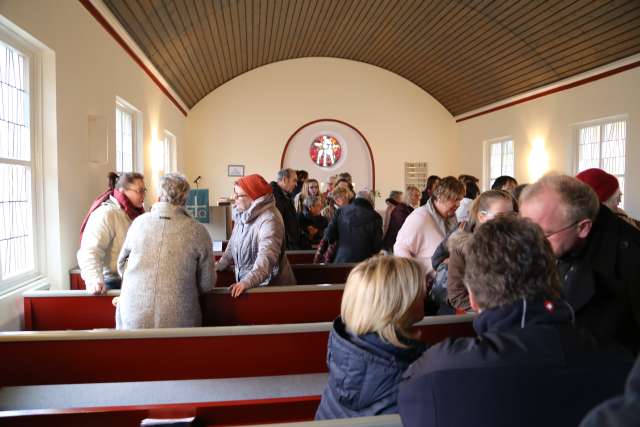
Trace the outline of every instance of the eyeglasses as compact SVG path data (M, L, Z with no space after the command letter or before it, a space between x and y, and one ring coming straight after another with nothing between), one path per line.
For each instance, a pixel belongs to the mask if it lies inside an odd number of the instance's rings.
M556 231L547 233L544 234L545 238L548 238L554 235L558 234L574 227L579 224L582 220L579 220L571 224Z
M246 197L250 197L246 194L238 194L234 192L234 198L237 199L243 198Z
M146 188L140 188L142 189L134 188L130 188L127 190L133 191L139 194L144 195L146 194L147 190Z

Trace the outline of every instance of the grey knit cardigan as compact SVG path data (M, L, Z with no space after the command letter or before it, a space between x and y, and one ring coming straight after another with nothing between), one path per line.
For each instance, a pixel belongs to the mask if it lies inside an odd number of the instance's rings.
M158 202L152 207L151 211L140 216L134 220L128 232L118 259L118 270L123 279L120 298L116 313L116 329L184 327L200 326L202 322L201 308L199 302L199 295L213 288L216 276L212 250L212 241L205 227L193 219L183 208L164 202Z

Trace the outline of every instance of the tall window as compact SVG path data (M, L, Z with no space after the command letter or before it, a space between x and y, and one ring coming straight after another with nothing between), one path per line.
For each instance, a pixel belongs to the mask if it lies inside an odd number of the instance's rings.
M614 119L595 122L586 125L580 126L577 133L578 139L578 172L591 168L598 168L602 169L618 178L620 189L623 194L621 205L624 206L625 164L626 138L626 120Z
M502 139L488 143L488 176L489 188L494 184L495 179L503 175L514 176L514 143L512 139Z
M0 41L0 203L0 288L4 288L19 281L36 270L34 246L34 231L33 174L32 141L30 125L30 62L28 57L13 47Z
M163 141L163 172L166 173L174 172L177 170L176 159L176 137L170 132L165 130L165 133Z
M116 170L119 172L132 172L134 168L135 129L135 110L134 110L119 100L116 105Z

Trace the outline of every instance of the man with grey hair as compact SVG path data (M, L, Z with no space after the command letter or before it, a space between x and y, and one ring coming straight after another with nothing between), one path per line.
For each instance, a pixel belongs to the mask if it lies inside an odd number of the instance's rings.
M213 258L211 238L204 226L192 218L184 208L190 188L187 180L182 174L170 173L161 178L158 202L153 205L151 211L138 217L130 227L118 259L118 270L123 278L122 289L116 312L116 328L121 329L130 329L201 326L202 318L199 296L213 288L216 278Z
M339 209L325 231L324 240L331 244L337 241L337 250L334 263L349 263L362 261L378 253L382 247L382 217L375 211L373 193L367 190L360 190L352 203Z
M270 184L272 188L277 208L281 215L284 222L286 238L286 250L308 249L302 240L301 231L298 223L297 214L291 196L292 192L296 186L297 182L297 175L295 170L287 168L280 170L277 174L276 181L272 181Z
M522 216L531 219L541 227L554 252L565 298L575 309L578 323L591 331L598 339L618 341L634 351L638 350L640 340L640 232L613 214L607 207L600 205L596 193L586 184L572 177L564 175L547 175L525 189L520 197L520 211Z
M528 427L577 425L591 407L622 390L627 373L632 363L632 357L620 347L610 348L601 347L591 334L574 326L574 314L571 306L560 298L560 285L553 253L540 228L529 220L508 214L482 224L476 229L464 248L466 263L464 282L468 289L472 308L479 313L472 323L478 337L448 339L429 348L404 374L405 381L400 387L398 402L403 426L411 427L472 425L476 427L511 426Z

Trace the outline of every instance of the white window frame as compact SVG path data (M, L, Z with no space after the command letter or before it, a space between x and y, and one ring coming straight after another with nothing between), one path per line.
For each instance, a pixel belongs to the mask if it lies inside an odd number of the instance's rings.
M498 143L502 144L508 141L511 141L513 145L513 173L512 174L503 173L502 175L509 175L515 177L516 171L516 144L515 139L511 136L501 136L503 137L494 138L484 141L483 154L483 170L484 168L483 178L484 182L483 187L487 190L491 188L491 146ZM502 168L503 172L504 172L504 168Z
M624 185L625 187L624 192L629 192L629 183L626 177L628 169L629 155L628 157L629 137L629 124L628 115L622 114L576 123L573 126L574 153L573 166L574 175L580 172L579 168L580 160L580 132L583 128L595 126L600 126L599 145L599 151L598 168L604 169L602 163L602 140L604 125L616 122L623 121L626 123L626 130L624 151L625 155L624 168ZM624 209L624 195L620 206Z
M116 104L114 120L114 131L115 135L114 142L114 168L118 173L123 172L141 172L143 167L142 162L143 158L141 154L143 137L142 139L142 112L132 104L120 97L116 97ZM131 131L132 139L132 145L131 149L132 157L132 166L131 170L118 170L117 163L118 165L118 141L117 122L118 110L121 110L131 115L132 119L131 121L132 127Z
M163 160L162 165L163 173L177 172L177 140L175 135L169 131L165 129L162 144Z
M7 280L2 279L2 273L0 269L0 295L10 292L17 288L28 284L42 278L46 268L46 255L44 201L43 157L43 89L42 54L39 46L32 44L31 40L24 38L15 26L6 19L1 19L0 24L0 40L15 49L28 59L28 76L30 135L31 160L27 161L8 159L3 159L1 163L30 166L31 170L31 199L32 221L33 269Z

